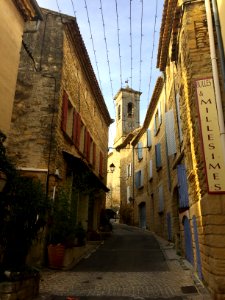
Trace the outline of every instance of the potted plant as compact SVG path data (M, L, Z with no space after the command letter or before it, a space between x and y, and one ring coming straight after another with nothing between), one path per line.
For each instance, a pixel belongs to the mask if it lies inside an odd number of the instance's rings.
M75 228L72 221L68 195L65 189L60 188L57 193L53 203L52 212L50 216L49 228L48 255L48 263L51 268L60 268L62 267L65 250L66 247L73 247L75 240Z
M1 250L0 271L0 281L10 282L8 281L19 281L34 277L38 280L39 272L26 264L26 258L32 244L36 238L37 238L41 228L45 226L47 217L47 212L49 208L49 204L40 182L31 178L21 176L7 158L5 148L3 144L5 137L1 132L0 135L0 170L7 176L7 182L5 188L0 194L0 246ZM26 294L26 299L30 298Z

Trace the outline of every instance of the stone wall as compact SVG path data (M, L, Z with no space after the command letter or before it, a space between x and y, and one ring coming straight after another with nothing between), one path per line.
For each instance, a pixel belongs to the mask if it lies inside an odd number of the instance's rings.
M0 76L0 88L1 92L0 97L0 104L1 108L0 115L0 130L7 134L9 133L10 126L12 113L13 103L16 85L16 81L19 63L19 59L21 46L23 29L24 25L24 21L22 17L13 2L14 1L2 0L0 4L0 15L2 21L0 25L0 41L1 45L0 52L1 61Z

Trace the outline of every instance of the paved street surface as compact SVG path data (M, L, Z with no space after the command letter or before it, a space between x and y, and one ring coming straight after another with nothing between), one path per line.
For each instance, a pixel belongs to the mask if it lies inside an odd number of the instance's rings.
M125 225L115 224L112 236L105 241L95 252L82 259L72 270L68 271L43 270L40 288L40 295L37 300L105 300L163 299L211 299L206 290L193 274L189 264L187 262L176 255L172 245L147 231Z

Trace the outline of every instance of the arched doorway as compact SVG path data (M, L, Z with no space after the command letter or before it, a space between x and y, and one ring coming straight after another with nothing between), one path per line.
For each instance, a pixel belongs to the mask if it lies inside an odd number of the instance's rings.
M190 225L189 220L186 216L184 216L182 222L184 226L184 231L185 249L185 256L188 261L193 265L193 254L192 241L192 237Z
M146 204L145 202L141 202L139 205L139 224L140 228L146 229Z

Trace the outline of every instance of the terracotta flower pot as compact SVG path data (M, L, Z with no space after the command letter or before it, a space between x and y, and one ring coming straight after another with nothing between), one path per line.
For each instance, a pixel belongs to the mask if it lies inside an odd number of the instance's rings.
M65 246L61 244L57 244L57 245L50 244L48 247L48 263L50 268L55 268L57 269L62 267L63 265L64 256L65 252Z

